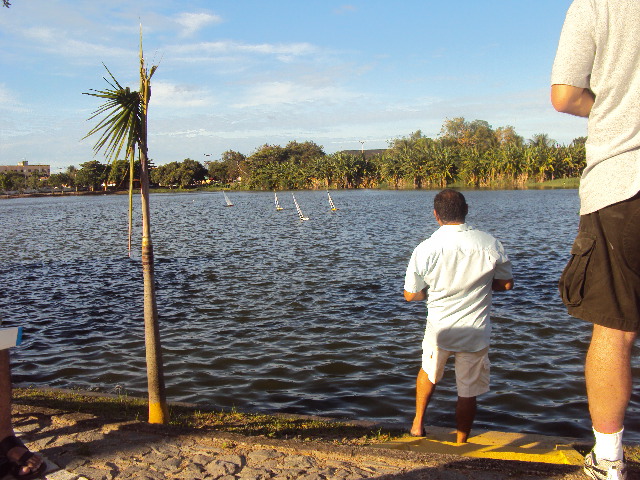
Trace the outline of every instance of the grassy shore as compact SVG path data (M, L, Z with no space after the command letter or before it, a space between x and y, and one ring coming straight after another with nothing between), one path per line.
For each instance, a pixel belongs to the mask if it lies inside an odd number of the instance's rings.
M201 408L183 404L171 404L170 409L170 426L178 429L201 430L212 430L239 434L247 436L264 436L269 438L326 441L336 444L361 445L384 442L393 437L403 436L402 431L355 424L310 416L304 416L239 412L234 409L227 411ZM55 389L15 388L13 392L14 403L19 404L66 411L91 414L107 423L112 422L137 421L146 422L148 411L146 399L119 395L103 395L90 392L62 390Z
M293 439L301 441L322 441L337 445L368 445L386 442L393 438L406 436L405 431L368 425L363 425L317 417L280 414L248 413L233 409L228 411L201 408L183 404L171 404L169 429L199 431L206 430L233 433L249 436L260 436L279 439ZM145 399L120 395L107 395L90 392L53 389L17 388L13 391L14 403L48 409L90 414L106 424L117 422L146 422L147 414L147 403ZM625 445L625 454L628 461L637 465L640 461L640 445ZM584 455L590 450L591 444L575 444L576 450Z
M562 178L544 182L538 182L530 181L523 185L506 184L502 183L480 188L484 190L502 190L525 189L578 189L581 178L575 178ZM71 191L62 193L58 192L48 193L41 192L31 193L19 193L7 194L0 191L0 199L35 197L42 197L49 196L54 197L71 196L94 195L117 194L127 194L126 190L113 191ZM171 188L155 187L150 190L151 193L173 193L216 192L227 190L254 191L240 188L225 186L197 186L199 187L179 188ZM463 190L472 190L475 189L461 182L456 182L448 185L448 187ZM387 185L382 185L377 188L383 190L393 190ZM426 190L439 190L442 188L436 187L423 189ZM413 188L401 188L404 190L413 190Z
M538 188L547 189L545 188L554 189L575 189L579 188L580 180L579 176L574 178L561 178L540 183L534 182L527 184L527 187L533 189Z
M178 435L200 432L218 432L238 434L248 437L263 437L281 440L291 440L317 446L319 442L326 444L328 448L357 447L378 444L407 435L404 431L356 424L316 417L242 412L234 410L226 411L200 408L183 404L172 404L170 408L170 425L163 427L166 433L173 431ZM118 395L105 395L92 392L33 388L15 388L14 393L14 404L36 408L46 415L52 415L81 413L93 416L99 424L127 423L130 430L138 424L141 432L146 430L147 404L145 399ZM640 445L624 445L626 459L633 473L640 471ZM578 443L572 446L581 454L586 456L593 444ZM232 440L222 445L232 449L236 443Z

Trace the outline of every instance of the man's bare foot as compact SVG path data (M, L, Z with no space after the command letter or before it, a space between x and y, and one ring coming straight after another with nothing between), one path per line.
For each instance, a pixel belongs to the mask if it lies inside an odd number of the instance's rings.
M416 422L414 421L410 431L410 435L416 437L424 437L426 433L421 421L420 422Z

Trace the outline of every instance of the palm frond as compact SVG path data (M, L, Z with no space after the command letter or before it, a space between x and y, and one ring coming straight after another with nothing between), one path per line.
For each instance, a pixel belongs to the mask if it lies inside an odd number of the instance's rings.
M102 90L91 90L83 94L107 100L93 112L88 120L92 120L98 117L103 117L96 126L91 129L83 139L96 134L100 135L93 148L96 154L104 149L106 157L113 160L117 159L123 149L127 150L132 149L139 143L141 130L143 122L142 115L142 101L138 92L132 90L128 87L122 87L105 65L107 71L112 80L105 79L110 88Z

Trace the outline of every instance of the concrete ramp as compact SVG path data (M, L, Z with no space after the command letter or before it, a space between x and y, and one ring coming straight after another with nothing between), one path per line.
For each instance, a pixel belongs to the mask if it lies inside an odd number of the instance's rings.
M423 453L433 453L502 460L510 460L556 464L575 465L582 465L583 457L571 445L571 439L530 434L500 432L494 431L477 432L473 431L467 443L461 444L455 443L456 437L455 431L437 427L428 427L428 434L424 437L417 437L405 436L374 446L381 448L405 450Z

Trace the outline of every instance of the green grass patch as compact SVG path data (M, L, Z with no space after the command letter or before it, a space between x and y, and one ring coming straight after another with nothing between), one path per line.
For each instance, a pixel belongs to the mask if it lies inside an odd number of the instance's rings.
M527 188L550 188L571 189L575 189L579 188L580 181L580 177L575 177L571 178L560 178L552 180L539 183L537 182L533 182L527 183Z
M179 405L170 405L170 428L219 431L240 434L248 436L262 436L270 438L326 441L338 444L361 445L387 441L394 437L402 436L403 432L378 428L370 428L338 421L282 415L274 415L240 412L235 409L227 411L190 407ZM16 388L13 393L14 403L69 412L88 413L105 422L139 421L145 422L148 416L146 399L124 396L102 396L80 391L63 391L52 389L28 389Z
M146 401L139 398L124 396L106 396L87 394L87 392L50 389L13 388L13 403L28 405L59 410L93 414L99 417L114 421L137 420L146 418L148 409Z

